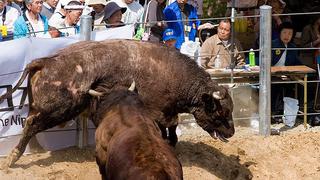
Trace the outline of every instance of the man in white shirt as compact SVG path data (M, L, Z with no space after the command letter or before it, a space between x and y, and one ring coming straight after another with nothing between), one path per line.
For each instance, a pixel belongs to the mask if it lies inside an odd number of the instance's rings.
M64 7L65 13L66 11L65 17L62 18L63 21L62 21L57 17L59 19L54 19L57 18L53 16L49 21L49 26L55 28L62 33L62 36L69 36L78 34L80 29L79 30L79 26L76 24L79 22L84 6L78 1L71 1Z
M120 7L124 7L127 8L126 12L124 13L122 17L122 21L124 24L128 24L141 23L142 21L144 10L144 9L137 1L133 0L111 0L117 3ZM140 24L137 24L135 27L137 28Z
M7 5L7 0L0 0L0 28L7 32L2 32L2 41L7 40L13 39L13 25L15 21L19 16L19 14L18 10Z

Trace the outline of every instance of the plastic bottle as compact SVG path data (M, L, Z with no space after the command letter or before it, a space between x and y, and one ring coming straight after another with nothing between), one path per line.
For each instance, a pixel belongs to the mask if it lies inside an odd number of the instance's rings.
M200 42L198 37L196 37L195 40L196 45L195 58L194 56L195 60L200 67L201 65L200 59L201 61L200 57L201 59L200 54Z
M215 59L215 68L221 68L221 62L220 55L218 54Z
M249 66L255 66L255 53L252 48L251 50L250 48L249 57Z
M234 31L236 32L240 32L240 18L235 18L234 25Z

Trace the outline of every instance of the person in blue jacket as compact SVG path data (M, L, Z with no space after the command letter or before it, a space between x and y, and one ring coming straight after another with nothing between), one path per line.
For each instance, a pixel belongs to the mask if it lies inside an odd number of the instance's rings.
M302 64L298 57L298 53L296 50L292 50L280 49L281 48L294 48L297 46L291 41L294 36L294 29L293 25L289 22L283 22L279 27L280 37L272 41L272 55L271 66L293 66ZM273 84L271 87L271 95L272 99L271 104L271 110L273 115L279 115L283 114L283 97L294 97L294 84ZM281 117L279 118L272 118L272 122L281 122Z
M187 4L188 0L177 0L172 3L165 8L163 12L164 12L164 19L167 21L178 20L178 22L168 22L168 28L173 29L176 35L177 39L177 41L175 47L179 50L181 46L184 41L186 36L190 40L195 41L196 33L197 33L197 29L200 24L200 22L198 19L197 12L196 8L189 4Z
M294 29L293 25L289 22L283 22L279 27L280 37L272 41L272 48L275 50L272 50L272 60L271 65L274 66L289 66L300 65L302 64L298 56L298 52L295 50L284 50L279 48L295 48L296 46L292 41L294 34Z
M13 35L14 33L14 39L16 39L24 37L28 35L36 37L50 37L50 35L48 32L48 21L46 17L40 14L42 7L43 1L41 0L24 0L26 5L27 9L14 23L14 30Z

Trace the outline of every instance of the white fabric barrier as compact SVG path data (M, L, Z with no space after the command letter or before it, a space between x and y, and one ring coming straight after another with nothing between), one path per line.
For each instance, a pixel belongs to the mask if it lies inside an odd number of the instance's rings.
M0 42L0 94L3 94L15 85L22 74L24 67L34 59L48 56L54 54L59 50L69 45L79 41L79 35L75 36L65 37L49 39L29 37L11 41ZM0 103L0 156L6 155L18 142L21 132L22 134L23 125L28 113L28 100L26 96L26 80L22 86L23 88L19 89L9 98ZM45 132L39 133L37 137L39 143L45 150L56 150L62 148L76 145L77 141L76 134L76 123L70 121L65 128L55 127ZM134 26L131 25L121 27L108 29L103 31L92 32L92 40L99 41L107 39L131 39L134 31ZM94 130L89 130L89 143L94 143L93 139L94 135ZM93 124L89 122L89 128L94 128ZM25 153L29 152L30 148L28 146Z

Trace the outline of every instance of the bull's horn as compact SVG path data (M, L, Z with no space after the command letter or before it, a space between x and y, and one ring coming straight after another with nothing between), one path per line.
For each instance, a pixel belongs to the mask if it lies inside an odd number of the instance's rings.
M90 95L96 97L103 96L103 93L96 91L92 89L91 88L88 92Z
M134 91L135 89L135 82L134 79L131 85L128 89L130 91Z
M214 99L217 99L220 100L224 98L222 97L220 91L215 91L215 93L214 91L212 95Z

